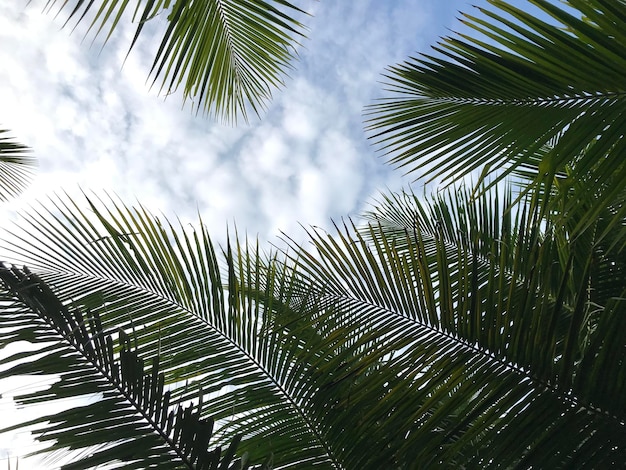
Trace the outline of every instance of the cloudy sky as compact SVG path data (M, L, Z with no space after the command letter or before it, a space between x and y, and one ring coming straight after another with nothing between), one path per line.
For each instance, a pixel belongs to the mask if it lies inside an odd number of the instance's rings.
M367 141L362 122L363 107L382 95L381 74L385 68L429 47L437 38L459 28L456 10L471 11L470 0L368 0L300 2L314 15L307 21L309 32L285 90L278 92L262 119L233 127L195 116L177 94L164 99L146 85L158 24L143 38L122 66L134 30L131 24L123 24L103 49L101 39L84 38L80 28L71 35L69 29L60 30L64 18L42 13L46 0L16 0L0 2L0 128L10 129L16 138L33 148L40 165L34 182L20 199L0 207L0 225L4 225L35 200L64 191L76 195L79 187L102 194L105 189L131 204L138 200L154 212L192 221L199 212L217 240L223 239L227 225L236 222L238 229L271 242L281 230L298 239L304 234L298 224L330 227L330 219L359 213L382 189L398 190L413 180L392 169ZM19 443L0 441L0 447L19 454ZM473 0L483 6L486 0Z
M215 234L225 233L226 224L235 222L240 229L269 241L281 230L296 236L302 232L298 224L328 226L330 219L357 213L383 188L399 189L411 181L392 169L368 142L363 127L362 108L382 93L381 74L385 68L427 48L451 28L457 29L456 10L472 10L465 0L408 0L384 2L375 0L309 2L308 39L304 41L296 67L262 118L233 127L193 114L177 94L164 99L145 84L156 40L147 34L122 66L134 30L131 24L122 25L103 49L101 38L85 37L80 30L61 29L64 15L42 14L46 1L15 1L0 4L0 126L11 130L18 139L33 148L40 165L34 183L20 201L22 205L62 190L76 195L78 188L115 193L128 203L138 200L154 211L192 221L199 212Z

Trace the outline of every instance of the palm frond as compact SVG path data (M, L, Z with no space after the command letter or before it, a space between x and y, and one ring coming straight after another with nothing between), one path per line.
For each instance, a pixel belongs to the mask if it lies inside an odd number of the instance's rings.
M295 353L281 350L276 340L267 339L262 347L258 336L263 330L263 310L238 293L250 290L261 293L268 280L259 276L257 287L244 289L238 276L262 263L253 250L248 252L237 245L227 249L221 264L204 225L197 230L178 228L151 215L141 207L135 209L110 201L105 205L95 198L88 198L89 212L69 198L59 198L24 215L23 226L12 231L11 238L4 243L5 256L25 262L69 305L98 314L105 329L122 329L131 333L139 355L148 363L157 356L174 403L186 403L202 391L205 397L201 416L214 418L216 444L224 445L240 434L245 435L239 449L249 453L249 462L258 463L273 453L275 466L296 467L303 462L332 468L333 456L313 417L304 411L302 402L288 392L298 384L298 372L287 359Z
M111 333L104 330L98 313L71 311L62 304L47 284L27 269L10 268L0 265L0 281L9 298L5 298L0 320L2 334L0 344L23 340L40 344L37 354L19 352L2 360L11 365L0 374L0 379L19 374L35 375L57 373L60 378L43 394L38 392L20 395L17 399L19 405L53 402L71 398L83 398L85 404L48 416L41 416L1 431L7 432L17 428L36 425L35 433L40 441L54 442L45 452L57 449L87 450L84 455L62 468L92 468L102 464L118 464L115 468L146 468L153 465L162 468L226 468L231 464L240 435L223 454L219 446L212 450L208 448L214 424L212 419L200 418L201 406L170 406L171 393L164 390L165 377L159 370L158 357L153 358L149 373L145 373L143 361L132 347L130 338L122 329L115 332L120 344L116 349ZM90 399L90 395L100 395L96 400ZM237 468L249 467L241 462Z
M469 187L461 186L451 191L442 191L433 196L419 198L414 192L382 194L382 199L374 203L371 210L364 213L363 219L379 226L387 238L395 240L396 247L400 248L407 235L416 243L416 236L419 232L423 239L433 239L439 236L450 246L462 245L467 247L476 246L484 259L488 256L499 256L502 250L512 248L516 243L515 237L520 228L525 199L514 202L511 187L506 186L502 189L495 187L488 191L480 191L480 195L475 196ZM367 238L378 233L365 230L361 234ZM496 213L501 217L493 217Z
M615 465L626 457L626 406L623 381L626 347L621 332L626 295L623 285L604 283L602 296L589 297L597 284L615 273L610 252L595 266L596 245L582 239L568 248L557 227L536 224L543 216L533 208L503 216L511 196L474 198L467 191L419 204L410 197L391 196L368 216L373 223L361 230L347 224L335 236L311 231L312 251L292 243L285 255L261 254L257 246L237 241L226 244L221 264L205 229L177 229L138 208L88 197L90 212L65 197L26 216L23 227L12 234L23 242L14 242L12 256L27 261L64 304L100 316L104 331L127 330L138 356L149 362L157 358L173 403L187 403L202 394L200 418L215 418L215 443L225 445L238 434L245 435L238 447L254 464L273 452L276 467L363 468L533 466L592 468Z
M290 63L296 55L297 39L303 37L305 28L295 17L307 14L293 3L282 0L210 0L154 0L130 2L126 0L107 0L98 3L81 1L62 3L57 11L68 11L66 23L89 21L89 31L94 31L94 36L106 34L105 42L109 39L128 11L137 26L130 48L134 46L147 22L166 17L167 26L160 43L150 71L154 83L161 81L160 91L167 95L176 92L182 84L183 101L191 101L194 109L228 121L236 121L239 116L247 120L249 110L259 115L271 98L273 90L283 85L283 76L291 67ZM48 0L47 8L51 9L58 1Z
M0 201L5 201L14 196L19 194L29 182L32 176L32 171L35 164L35 160L30 154L30 149L12 138L5 135L8 131L0 129Z
M334 389L335 400L350 410L350 419L335 416L329 426L338 431L337 440L349 428L353 447L345 446L341 459L350 468L465 466L469 468L531 466L596 468L605 457L607 463L621 461L626 435L623 394L624 338L612 329L620 329L625 306L623 285L617 286L603 306L590 303L587 291L595 288L588 269L579 273L570 259L560 260L561 243L548 227L542 235L530 224L520 223L509 253L502 247L491 252L479 243L484 225L462 199L450 198L450 214L470 214L463 233L456 233L461 224L446 216L436 221L420 220L421 213L445 213L438 201L426 210L398 206L394 213L403 221L399 224L376 224L359 231L348 227L337 236L311 233L315 252L299 252L292 260L303 285L315 286L314 298L321 298L338 326L334 331L319 330L353 352L354 358L342 364L343 389ZM504 208L482 202L474 207L487 209L484 220L497 220ZM377 361L386 374L378 375L371 372ZM603 380L601 392L594 390L592 380ZM608 359L608 346L618 352L618 357ZM367 447L377 449L376 457L364 451ZM416 216L402 227L408 213ZM492 231L494 248L500 236ZM588 249L587 260L592 260L595 254ZM600 317L607 330L599 331ZM391 220L389 212L378 220Z
M552 23L540 20L531 13L500 0L491 0L497 11L481 10L483 18L464 14L463 22L477 33L476 37L465 35L445 39L433 49L440 55L423 55L391 68L388 77L392 96L370 107L368 127L373 133L372 137L391 155L391 162L412 172L455 181L476 171L494 176L494 184L516 169L535 162L537 156L550 144L551 151L543 153L537 168L536 181L549 184L553 177L569 167L575 179L593 180L595 190L602 195L590 215L592 219L620 192L626 173L623 132L626 107L626 93L622 78L626 73L626 60L621 52L626 44L626 3L622 1L594 0L567 0L567 4L576 14L547 0L528 0L552 17Z

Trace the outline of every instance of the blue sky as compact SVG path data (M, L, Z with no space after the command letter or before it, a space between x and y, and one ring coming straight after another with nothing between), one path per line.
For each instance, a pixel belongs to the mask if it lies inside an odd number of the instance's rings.
M405 188L414 178L393 170L367 141L362 122L363 107L382 95L381 74L385 68L428 48L440 37L459 27L457 10L471 11L469 0L369 0L302 2L315 15L307 21L310 31L284 90L277 92L262 119L233 127L195 116L188 107L181 108L181 96L169 96L165 101L145 84L157 27L144 37L122 66L134 29L129 23L120 27L102 51L100 39L82 41L82 31L61 30L62 17L42 13L45 0L0 2L0 127L11 129L16 137L33 148L40 165L35 180L23 197L0 208L1 225L19 217L18 212L56 192L79 196L79 187L102 195L105 190L132 205L138 200L155 213L181 217L182 222L195 221L199 212L216 240L223 240L227 225L237 223L238 230L271 242L282 230L297 240L305 239L300 224L331 228L331 220L360 213L381 191ZM19 454L31 445L25 436L0 436L0 463L4 452ZM20 385L0 383L0 412L10 409L10 396ZM471 2L485 6L485 0ZM413 187L420 192L420 181Z
M25 2L2 2L0 13L0 124L12 130L19 139L33 147L40 165L35 182L20 201L23 205L59 190L77 194L78 188L115 193L128 203L138 200L154 211L192 221L199 212L218 240L233 221L250 235L271 241L281 230L299 238L299 223L330 226L330 219L357 213L383 188L398 189L412 181L388 166L367 140L362 125L362 108L382 93L381 74L385 68L427 47L456 24L456 10L471 10L468 1L412 0L396 1L306 2L314 16L306 20L310 31L284 90L278 91L261 120L252 117L251 122L234 128L191 113L190 107L181 108L181 96L169 96L165 101L145 84L154 41L147 34L121 67L134 29L129 23L118 29L103 50L99 37L90 48L91 36L84 41L80 26L72 35L69 29L60 30L63 17L40 13L46 2L39 0L25 8Z

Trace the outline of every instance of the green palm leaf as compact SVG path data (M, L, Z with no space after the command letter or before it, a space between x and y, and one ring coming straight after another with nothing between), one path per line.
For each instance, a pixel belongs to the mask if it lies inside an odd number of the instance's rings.
M312 251L292 244L285 256L263 255L252 244L228 243L221 264L205 229L176 229L142 210L89 198L90 212L65 197L26 216L22 228L11 231L30 245L14 244L12 257L28 262L64 303L99 316L104 331L128 330L138 356L148 363L157 358L166 385L171 388L171 403L187 403L202 393L201 418L215 418L215 444L226 444L239 434L245 435L238 448L256 463L272 452L277 468L297 468L314 465L324 468L507 467L594 468L616 465L625 459L624 342L624 284L607 282L612 275L624 279L625 271L605 252L598 263L598 245L585 239L569 245L560 233L530 201L517 212L504 211L512 196L485 192L477 200L467 191L423 203L411 196L389 196L368 215L372 223L365 228L343 227L335 236L311 231ZM602 295L591 294L597 285L602 285Z
M171 403L184 403L194 399L201 389L204 398L201 416L214 418L216 445L226 445L238 435L246 435L238 449L249 454L249 462L258 463L273 453L275 466L296 467L302 462L328 466L333 459L325 437L317 428L315 418L304 412L302 402L290 394L299 385L298 372L289 361L295 351L283 351L277 339L268 338L261 344L257 336L263 329L264 316L260 304L240 294L251 290L261 296L269 280L259 273L255 284L243 288L238 275L255 271L261 260L253 251L248 253L237 245L227 250L224 263L220 264L205 228L189 231L160 221L141 208L133 209L111 202L106 206L89 198L90 211L63 197L24 216L25 226L12 232L13 241L4 243L6 255L23 260L50 285L64 302L99 315L105 329L128 331L136 342L138 354L148 363L157 357L167 385L171 386Z
M121 345L115 353L111 334L103 330L100 317L96 314L84 316L80 310L69 311L39 277L28 270L0 266L0 278L8 296L3 299L4 306L0 319L3 345L9 340L26 340L40 344L39 357L33 359L20 352L1 361L13 365L0 374L0 379L19 374L57 373L61 377L43 394L37 392L19 396L18 401L21 406L85 396L84 404L50 416L44 416L1 430L6 432L16 428L37 425L35 431L40 441L53 441L52 449L89 450L64 468L91 468L101 464L117 464L114 468L146 468L153 465L162 468L228 468L240 437L236 438L223 456L219 447L209 452L208 446L213 427L213 419L200 418L200 410L193 405L170 407L170 391L164 392L164 375L159 370L158 358L153 359L149 374L145 374L143 362L131 346L131 340L122 329L115 333ZM90 396L101 395L98 399L88 404ZM241 461L236 468L248 468Z
M305 283L314 285L341 326L334 333L344 338L360 338L359 352L344 370L345 403L351 404L351 421L343 423L355 443L342 457L348 468L463 466L469 468L530 466L591 468L621 461L625 441L623 386L624 337L613 331L622 327L624 306L624 283L618 285L602 306L587 298L597 279L614 275L600 268L593 280L586 265L580 273L570 258L560 261L563 248L552 226L539 233L536 223L521 211L517 224L504 220L499 229L492 221L501 219L502 205L485 200L474 203L470 197L454 196L427 206L410 197L389 197L384 211L369 214L379 223L356 232L349 228L336 237L312 233L315 251L292 258ZM363 362L377 356L385 375L360 375ZM619 357L608 359L606 348L614 348ZM602 391L594 390L593 381L602 377ZM375 457L365 452L367 447L378 449ZM600 317L608 330L598 331ZM433 213L440 215L433 221L423 216ZM596 255L587 247L587 261ZM585 254L585 247L578 245L576 250Z
M35 160L30 154L30 149L14 140L13 138L4 135L9 131L0 129L0 201L6 201L11 197L20 193L29 182L32 176L32 170L35 165Z
M369 124L374 139L390 154L392 162L405 169L453 181L477 171L495 176L494 184L519 167L535 164L537 155L550 144L551 151L544 152L534 171L537 182L551 184L552 178L569 167L574 179L593 181L594 189L601 195L589 216L591 220L622 191L620 182L626 178L623 131L626 112L626 94L623 78L626 74L626 60L621 52L626 44L626 3L621 0L567 0L567 4L577 12L560 8L547 0L528 0L551 17L554 24L536 18L531 12L516 8L501 0L490 0L499 11L480 10L484 18L465 15L463 22L477 33L476 37L465 35L446 39L434 48L438 56L422 55L390 69L389 84L393 96L371 106ZM589 228L583 224L577 229Z
M306 13L293 3L282 0L265 1L261 0L151 0L130 2L126 0L106 0L97 4L82 0L72 3L62 2L59 11L68 10L67 23L77 18L76 23L89 19L89 31L95 30L95 35L106 33L107 41L128 10L132 11L132 20L138 24L130 49L132 49L148 21L159 21L155 18L167 17L167 27L160 42L150 73L154 82L161 80L160 92L167 94L177 91L182 83L183 101L191 100L194 108L226 120L247 119L249 109L258 115L271 97L274 89L283 85L282 77L289 68L298 44L295 38L303 36L304 27L295 17ZM50 0L48 7L52 8L57 0Z

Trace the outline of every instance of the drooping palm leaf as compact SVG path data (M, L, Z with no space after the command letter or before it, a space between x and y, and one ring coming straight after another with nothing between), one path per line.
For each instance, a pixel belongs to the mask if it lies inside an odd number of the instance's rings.
M345 388L336 399L350 410L351 420L336 419L339 432L349 428L352 445L340 456L349 468L465 466L469 468L505 467L595 468L623 461L626 439L624 387L624 336L617 333L624 320L624 285L615 285L609 300L598 306L587 297L598 279L613 275L609 269L600 269L592 280L588 269L578 273L570 259L560 262L561 242L549 226L543 234L521 219L513 236L515 225L505 222L495 231L493 221L501 217L502 206L453 197L429 207L390 197L385 212L374 215L381 225L373 225L359 233L349 229L338 236L312 235L315 252L293 257L303 281L317 287L318 294L334 312L337 337L348 338L361 334L360 357L345 363L342 378ZM385 374L360 376L364 363L358 359L377 357ZM575 246L591 262L595 255L590 246ZM434 221L423 218L430 213L441 215ZM594 389L593 380L602 380L602 388ZM367 448L377 448L376 456L366 453ZM376 331L375 339L361 332ZM618 355L610 358L609 349Z
M259 256L255 247L237 244L226 246L225 282L206 232L168 229L142 209L133 210L109 202L109 209L91 200L92 215L70 201L59 201L56 208L29 216L21 236L33 248L16 250L66 301L100 315L104 329L122 328L132 333L139 355L148 362L157 356L174 403L191 401L200 388L205 396L201 416L216 416L216 441L227 442L236 432L247 435L240 445L253 462L269 451L274 453L276 467L297 468L307 465L350 468L456 467L531 466L594 468L622 462L626 439L624 389L624 338L619 332L624 318L623 285L590 313L587 292L594 282L587 267L583 273L573 272L568 256L562 263L560 239L530 223L500 217L504 204L486 199L472 207L468 194L411 210L390 196L388 209L375 218L391 222L368 227L368 237L348 228L333 236L311 234L315 250L308 253L295 245L286 262ZM413 221L393 227L392 205L398 214L413 214ZM499 228L488 220L503 219ZM428 214L439 214L434 225ZM612 273L599 270L597 277Z
M167 26L159 45L150 73L154 82L161 80L160 92L170 94L182 87L184 101L191 100L193 108L226 120L246 119L249 109L259 115L271 97L274 89L283 85L283 77L296 53L297 38L303 37L304 26L295 18L306 13L293 3L282 0L149 0L145 1L109 0L98 2L80 0L76 2L62 2L58 11L68 10L67 22L89 21L95 35L105 32L107 41L120 22L132 11L132 20L138 24L130 49L132 49L142 32L146 22L166 18ZM48 0L47 8L52 8L58 1Z
M14 196L20 193L30 180L32 176L32 170L35 165L35 160L30 154L30 149L22 144L18 143L12 138L6 136L7 130L0 129L0 201L5 201Z
M369 129L374 132L373 137L392 156L391 161L409 171L455 181L475 171L491 172L497 181L515 169L533 162L549 142L552 150L543 154L536 173L536 181L549 184L552 178L568 166L575 179L594 180L594 190L602 194L588 217L593 218L618 194L626 177L624 128L626 112L626 91L623 78L626 74L626 60L623 51L626 46L626 3L622 0L569 0L565 3L574 10L556 7L556 1L528 0L552 18L552 23L537 18L531 11L516 8L500 0L489 0L498 10L481 10L482 18L464 14L463 22L478 34L446 38L435 50L439 56L422 55L390 69L389 86L393 96L370 107ZM583 224L578 229L589 228Z
M62 401L68 398L83 398L84 404L47 416L41 416L0 431L5 432L18 428L35 425L35 434L40 441L53 441L46 451L62 449L86 451L63 469L94 467L105 463L110 468L146 468L154 465L160 468L227 468L231 464L240 436L235 439L223 456L220 447L208 449L214 424L212 419L200 418L201 406L170 406L171 391L164 391L164 375L159 370L158 357L153 358L149 373L145 372L143 361L132 348L130 337L122 330L115 332L120 344L116 354L111 334L103 329L99 314L88 312L85 316L78 308L72 312L62 304L47 284L28 270L0 265L0 281L4 295L0 317L0 344L4 345L11 341L28 341L40 345L37 354L19 352L2 360L3 365L10 364L0 375L0 380L19 374L37 375L57 373L60 378L43 394L38 392L19 395L17 401L21 406ZM245 462L238 462L236 468L249 468Z
M306 390L292 359L300 346L296 341L286 350L277 338L258 339L265 319L259 303L248 300L241 292L255 292L261 297L269 281L255 266L261 262L252 249L249 254L235 245L220 264L204 226L192 231L174 227L152 216L142 208L133 209L111 202L106 206L89 198L90 212L65 197L24 215L24 224L3 245L5 255L23 260L49 284L63 301L98 314L105 330L121 328L131 333L139 354L147 363L157 357L166 382L171 387L172 403L191 401L201 390L205 397L201 416L215 418L215 443L226 445L239 434L245 435L239 451L249 453L250 461L257 464L273 453L275 467L296 468L303 462L331 468L334 457L323 433L319 431L316 417L306 412L304 403L293 395L293 390ZM242 287L239 274L258 271L257 285Z

